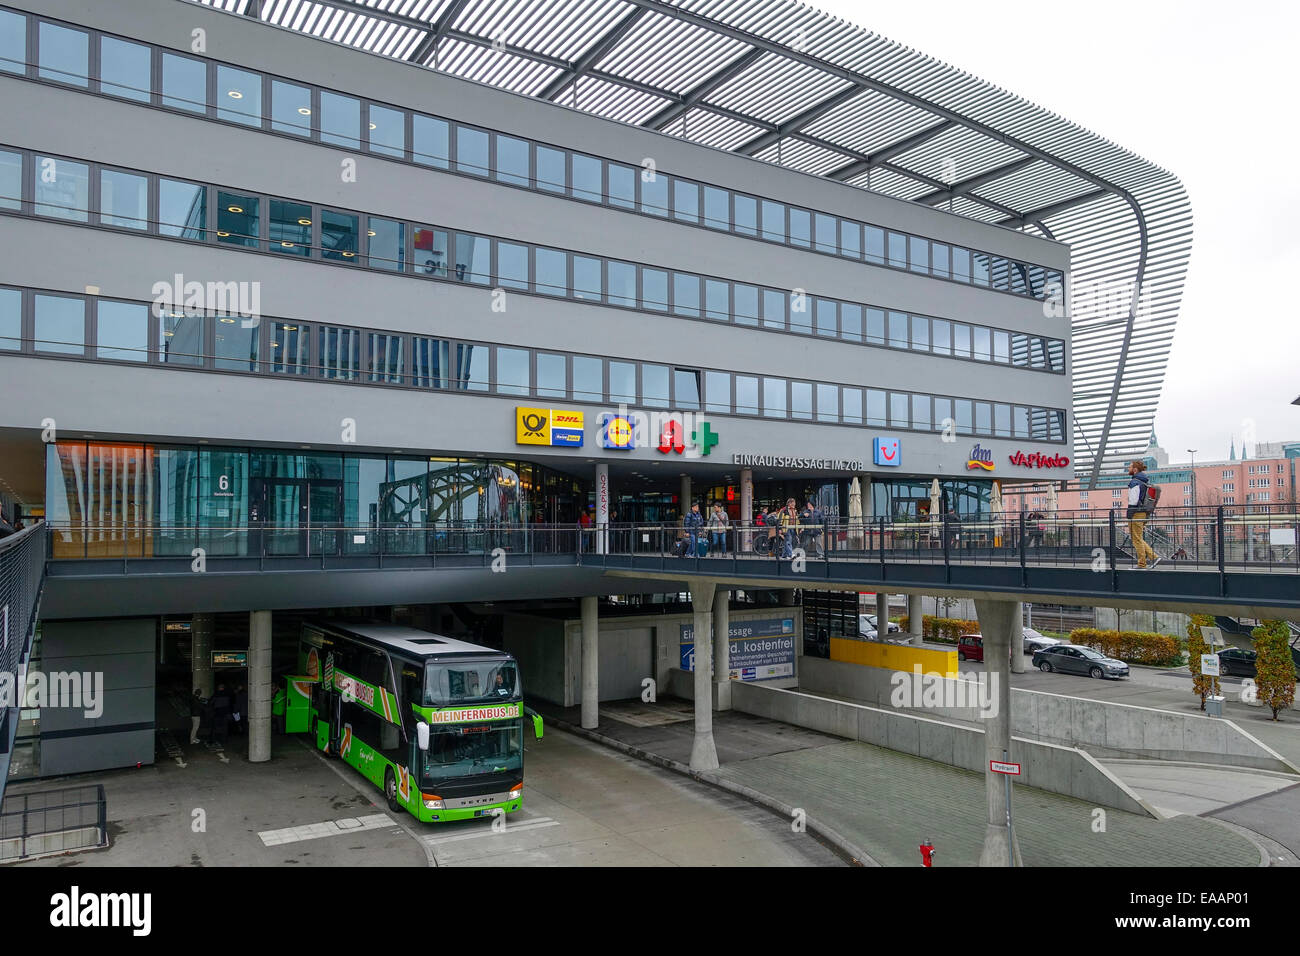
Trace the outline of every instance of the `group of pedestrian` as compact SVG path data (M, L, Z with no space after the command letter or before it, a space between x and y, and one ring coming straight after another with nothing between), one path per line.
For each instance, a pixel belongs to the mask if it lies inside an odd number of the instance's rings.
M727 553L730 519L721 503L714 503L707 516L702 512L699 503L694 503L683 519L681 532L673 548L673 553L680 557L702 556L701 542L707 534L709 540L703 552L723 557Z
M211 697L205 699L200 688L194 688L190 704L191 727L190 744L195 745L200 744L200 729L206 727L205 741L212 745L222 745L232 733L237 736L247 734L247 691L243 684L237 685L233 691L228 690L224 683L218 683Z
M799 511L795 498L788 498L783 506L772 507L756 514L755 523L767 529L766 540L762 541L759 549L779 558L791 558L796 544L808 556L823 557L824 553L822 538L826 517L813 499L806 500L804 508Z

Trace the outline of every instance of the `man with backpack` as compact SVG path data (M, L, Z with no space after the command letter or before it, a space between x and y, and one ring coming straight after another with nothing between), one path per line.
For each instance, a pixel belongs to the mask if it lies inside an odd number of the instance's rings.
M1152 567L1159 563L1160 557L1146 542L1144 536L1144 525L1154 509L1160 494L1159 489L1151 485L1145 471L1145 464L1140 460L1133 460L1128 469L1131 478L1128 487L1128 498L1126 516L1129 522L1129 531L1140 569L1146 569L1149 557Z

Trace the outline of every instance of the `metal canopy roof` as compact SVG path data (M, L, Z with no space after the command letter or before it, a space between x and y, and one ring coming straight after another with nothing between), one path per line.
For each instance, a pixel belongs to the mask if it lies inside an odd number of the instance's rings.
M1143 451L1152 426L1190 254L1192 221L1187 193L1174 175L1044 109L948 65L792 0L186 0L638 126L1072 245L1071 313L1076 466L1085 483Z

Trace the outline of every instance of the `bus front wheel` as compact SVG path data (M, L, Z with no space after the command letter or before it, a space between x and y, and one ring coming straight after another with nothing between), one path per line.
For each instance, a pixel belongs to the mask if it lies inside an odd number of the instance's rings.
M392 811L396 812L401 809L397 795L397 787L395 777L391 768L386 770L384 790L388 807Z

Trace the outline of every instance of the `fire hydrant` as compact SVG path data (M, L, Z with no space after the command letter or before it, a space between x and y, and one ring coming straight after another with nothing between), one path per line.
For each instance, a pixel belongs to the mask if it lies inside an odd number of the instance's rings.
M928 839L920 845L919 848L922 858L922 867L932 867L934 857L936 853L935 849L932 843Z

